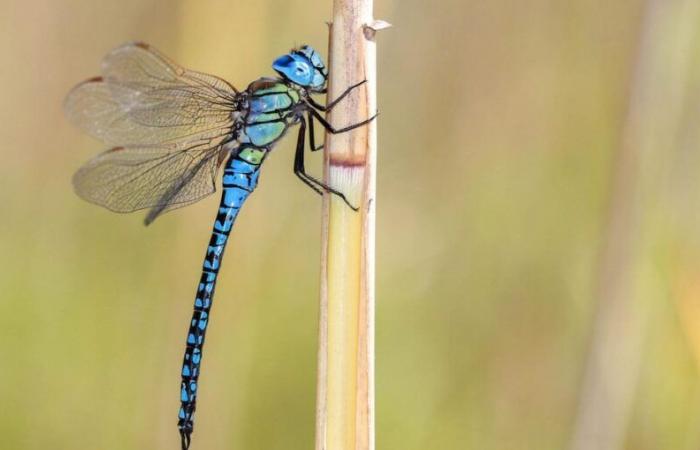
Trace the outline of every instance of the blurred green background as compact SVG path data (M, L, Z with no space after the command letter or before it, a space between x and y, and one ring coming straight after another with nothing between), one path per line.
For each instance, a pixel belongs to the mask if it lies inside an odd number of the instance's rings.
M700 385L697 378L700 349L700 135L700 45L698 1L508 0L377 0L375 16L395 25L379 35L379 148L377 248L377 448L382 450L467 449L700 449ZM54 449L178 449L176 426L180 362L195 288L218 197L162 216L152 227L142 227L143 214L116 215L78 200L69 183L73 171L102 146L69 125L61 113L62 98L78 81L97 74L101 56L128 40L145 40L186 67L223 76L241 89L256 77L271 74L270 61L297 43L326 47L331 1L229 0L176 1L0 0L0 143L0 212L0 448L12 450ZM236 224L220 282L207 347L193 449L313 449L321 201L291 174L293 139L287 139L266 163L260 186ZM320 156L316 156L311 170L320 173ZM587 426L586 414L603 422Z

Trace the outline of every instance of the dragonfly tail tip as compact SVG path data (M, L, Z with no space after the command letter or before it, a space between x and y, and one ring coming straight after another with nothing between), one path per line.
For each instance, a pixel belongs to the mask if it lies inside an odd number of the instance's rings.
M181 449L184 450L188 450L191 442L190 432L186 431L187 430L182 430L180 431L181 439Z

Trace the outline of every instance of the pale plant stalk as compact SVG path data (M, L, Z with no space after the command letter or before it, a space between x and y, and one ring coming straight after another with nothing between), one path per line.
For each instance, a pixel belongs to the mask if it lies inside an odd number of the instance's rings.
M664 165L668 163L683 111L684 92L691 60L689 55L700 11L700 4L695 0L647 0L635 65L632 75L628 106L613 174L611 197L601 252L596 294L598 303L593 326L593 335L584 374L570 450L615 450L623 448L632 408L649 319L654 303L661 297L657 271L652 262L654 210Z
M325 142L324 173L326 182L346 195L351 203L359 207L357 213L336 196L327 194L324 199L322 249L316 428L316 450L370 450L374 448L374 313L376 134L377 120L347 133L332 135L327 133ZM374 32L385 25L372 18L372 0L334 0L330 38L329 63L330 70L328 100L336 99L345 88L364 80L368 81L334 108L327 119L338 128L365 120L376 113L376 56Z

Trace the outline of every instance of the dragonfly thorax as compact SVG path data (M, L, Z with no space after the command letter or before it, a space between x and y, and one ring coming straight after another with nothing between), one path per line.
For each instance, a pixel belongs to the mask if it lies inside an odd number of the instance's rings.
M262 78L251 83L243 94L246 99L247 110L243 113L242 120L238 122L242 128L239 134L239 142L257 147L269 147L282 137L289 126L296 122L296 108L300 103L304 94L303 89L291 84L284 79Z
M290 125L297 122L298 107L304 97L311 93L325 91L328 72L321 58L312 47L305 45L273 61L273 69L278 72L281 78L262 78L251 83L244 92L239 93L236 103L236 110L232 113L234 117L234 139L239 143L257 147L269 148L284 135Z

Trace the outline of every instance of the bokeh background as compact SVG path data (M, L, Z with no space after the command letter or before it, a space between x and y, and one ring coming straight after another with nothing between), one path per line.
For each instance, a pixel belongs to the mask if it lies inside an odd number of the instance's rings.
M376 16L395 25L379 35L379 140L377 268L377 448L385 450L633 449L688 450L700 448L700 182L700 3L696 0L490 0L376 0ZM331 1L275 0L126 1L59 0L0 0L0 403L0 448L11 450L62 449L178 449L176 417L181 356L195 288L218 197L167 214L145 229L142 214L116 215L78 200L69 183L73 171L102 146L68 125L60 110L63 97L74 84L98 73L100 57L126 40L145 40L185 66L224 77L239 87L270 71L270 61L297 43L325 48ZM321 201L292 175L292 139L281 143L264 168L261 184L237 222L219 284L207 348L193 449L307 450L313 447ZM320 174L320 156L310 166Z

